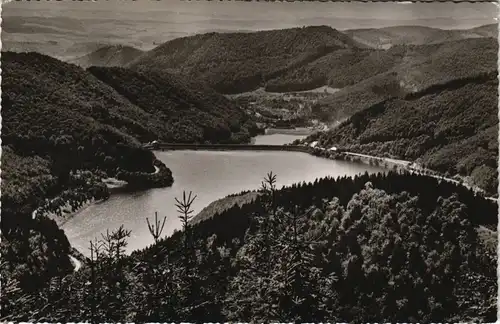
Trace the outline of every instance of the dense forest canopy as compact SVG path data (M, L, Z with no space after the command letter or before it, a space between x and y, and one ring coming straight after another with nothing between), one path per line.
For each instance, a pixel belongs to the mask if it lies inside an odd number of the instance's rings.
M394 322L411 321L493 321L496 313L495 250L488 247L478 234L478 228L496 227L496 204L476 196L465 188L428 177L392 173L351 178L322 179L277 190L271 179L255 201L232 208L192 226L187 223L181 231L166 239L157 238L155 245L127 256L106 247L124 245L130 233L122 228L104 235L104 247L79 271L60 280L55 277L50 286L24 298L24 303L17 302L24 292L12 290L14 283L9 282L10 291L2 296L13 301L1 311L4 318L20 320L42 319L50 321L92 319L98 321L231 321L322 321L326 320L363 322L376 321ZM42 301L50 297L51 302L47 304Z
M116 176L118 171L135 172L153 172L154 155L141 147L140 140L147 138L156 138L141 122L152 118L122 98L111 88L80 68L43 55L33 53L19 54L7 52L2 54L2 122L2 146L10 148L12 154L2 155L2 162L8 165L13 164L9 159L14 158L20 160L24 169L14 167L5 169L2 175L3 180L2 202L6 212L11 206L13 212L27 205L32 208L37 204L35 200L48 198L55 192L63 190L67 183L69 174L80 170L99 170L110 176ZM24 182L23 173L38 173L38 182ZM53 191L48 195L36 195L36 190L49 190ZM45 165L44 169L39 169L38 164ZM29 165L32 159L35 163Z
M101 81L112 87L120 95L134 105L155 119L155 134L157 138L167 142L184 143L244 143L250 141L250 136L254 135L257 130L254 124L244 112L230 101L209 88L189 79L158 72L141 73L123 68L106 68L92 67L87 70Z
M231 128L236 129L231 123L240 123L239 128L234 133L248 141L249 134L245 133L247 125L251 127L251 123L245 124L245 115L240 109L218 94L191 81L186 81L177 76L173 77L167 74L143 74L116 68L92 68L86 71L74 65L65 63L41 54L31 53L20 54L8 52L3 54L4 70L5 104L9 110L6 133L10 135L17 128L29 130L33 133L49 132L51 126L59 133L65 131L65 127L76 126L74 137L81 134L78 125L82 128L102 128L114 130L134 137L142 142L150 141L156 139L173 140L171 132L179 133L178 142L211 141L227 141L233 132ZM48 119L46 114L33 115L33 105L45 112L55 114L58 122ZM205 136L204 132L209 134L214 127L214 131L230 133L221 139ZM213 120L204 130L200 124L199 117ZM183 121L185 126L178 121L179 114L189 112ZM49 127L45 127L49 122L54 124ZM34 117L39 118L33 124ZM32 91L23 92L27 88Z

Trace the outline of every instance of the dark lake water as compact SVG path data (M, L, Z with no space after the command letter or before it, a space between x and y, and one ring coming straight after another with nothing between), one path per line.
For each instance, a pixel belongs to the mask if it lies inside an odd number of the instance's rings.
M113 194L108 201L91 205L75 214L63 227L72 245L83 253L88 253L89 241L109 229L115 229L122 224L128 229L133 230L127 251L143 248L153 242L147 228L146 217L153 218L155 212L168 217L164 234L169 235L175 230L180 228L180 221L175 210L174 198L181 196L183 190L192 191L198 196L193 205L196 214L213 201L244 190L258 189L263 178L269 170L277 174L278 186L282 186L304 181L308 182L320 177L331 176L352 176L366 172L380 172L383 168L367 165L341 161L334 161L316 157L301 152L259 151L172 151L168 152L155 152L156 156L173 171L174 181L173 187L148 190L142 192ZM282 140L291 138L276 135L265 135L257 141L261 143L270 141L277 145Z

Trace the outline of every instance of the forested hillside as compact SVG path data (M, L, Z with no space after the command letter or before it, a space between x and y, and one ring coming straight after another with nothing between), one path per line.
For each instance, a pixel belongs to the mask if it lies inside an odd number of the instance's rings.
M275 177L270 174L260 196L252 203L234 207L191 227L187 225L189 220L191 195L179 200L180 216L186 221L183 230L166 239L156 236L156 244L125 257L121 251L131 233L122 228L103 237L104 248L94 250L94 259L79 271L61 280L57 276L52 280L50 288L31 293L13 289L17 285L12 282L2 285L2 298L9 300L2 309L2 317L7 320L72 321L80 319L137 322L160 321L220 322L224 321L369 322L455 322L460 321L493 322L496 314L496 255L478 234L496 228L497 208L495 203L476 196L462 187L424 176L391 173L335 179L323 179L307 184L296 185L277 191L274 185ZM2 268L2 278L10 278L9 269ZM153 234L161 219L150 228Z
M133 69L149 71L164 71L181 74L205 82L221 93L240 93L263 87L267 90L280 92L308 90L326 85L336 88L346 88L331 98L332 102L322 102L320 106L330 107L349 106L346 111L362 109L367 102L371 103L381 96L385 98L397 91L409 92L424 88L431 84L465 76L470 72L491 71L496 65L496 54L498 45L495 38L487 38L491 34L477 32L473 38L464 37L444 38L439 41L415 45L404 42L387 50L370 48L352 39L349 35L325 26L308 27L246 33L210 33L176 39L163 44L141 56L129 64ZM349 102L361 93L365 93L359 106ZM413 30L418 34L421 27L393 27Z
M70 247L66 237L53 221L42 215L32 216L32 212L38 207L43 206L55 212L68 203L74 208L91 199L106 199L109 195L107 188L99 179L106 176L135 175L137 184L147 182L146 186L168 186L173 180L170 170L155 159L152 153L141 148L139 141L133 136L140 134L136 122L119 112L127 109L127 104L109 88L81 69L46 56L34 53L20 54L7 52L2 54L2 252L7 269L14 268L11 280L19 282L21 286L32 285L33 289L46 284L49 277L73 270L68 255ZM154 171L153 163L159 164L164 171L154 176L147 175ZM92 171L86 173L80 170Z
M94 170L98 168L112 176L116 175L117 168L125 171L138 172L153 172L153 154L141 148L140 143L135 136L154 138L148 129L132 119L132 112L137 112L141 117L141 111L124 100L111 89L78 67L36 53L18 54L8 52L2 54L2 145L10 147L19 159L31 157L40 161L45 160L47 175L40 179L48 184L33 184L33 189L28 188L29 183L23 182L23 172L31 172L26 162L27 169L7 168L2 174L3 179L2 206L4 211L11 207L15 210L27 205L31 208L41 199L46 199L45 195L34 195L36 187L53 187L61 190L67 183L70 172L80 169ZM8 163L9 155L2 156L3 163ZM21 196L18 191L23 188L27 192ZM12 197L5 196L12 191Z
M317 86L326 84L334 88L343 88L340 92L320 102L319 106L331 107L341 109L347 112L351 110L361 109L365 100L377 101L379 97L387 97L399 92L410 92L425 88L433 84L467 76L473 73L495 70L498 45L495 38L476 38L435 44L415 45L398 45L386 50L359 50L355 52L347 50L339 51L328 54L314 61L290 70L268 82L266 87L270 90L287 89L290 85L299 84L306 85L309 81L322 80ZM357 105L348 99L360 97L364 98Z
M37 156L21 156L13 152L9 146L2 146L2 193L1 202L2 212L1 233L2 237L0 245L2 260L2 269L8 273L8 278L22 289L26 291L38 290L50 277L67 274L73 269L68 257L70 245L63 231L58 228L55 222L44 217L32 218L31 212L34 206L43 202L44 197L48 197L57 193L57 177L50 172L50 160ZM2 310L5 304L2 298ZM2 272L2 280L6 278ZM6 281L2 281L3 285Z
M290 70L280 75L266 83L266 89L269 91L290 91L293 87L303 88L312 88L324 85L328 85L334 88L343 88L357 83L371 77L387 71L400 63L404 56L404 48L395 48L388 51L367 49L354 51L350 49L342 50L327 54L318 59Z
M167 42L148 52L129 65L135 69L154 70L175 72L190 76L198 80L203 80L220 92L227 93L236 93L254 90L267 81L288 71L313 61L329 53L347 49L354 50L363 47L339 31L326 26L314 26L308 27L279 30L261 31L249 33L210 33L180 38Z
M250 137L257 131L255 125L243 111L229 100L202 84L184 78L154 71L142 73L122 68L104 68L92 67L87 70L101 81L112 87L116 93L154 120L149 120L148 130L154 133L156 137L168 142L187 143L245 143L250 141Z
M498 131L498 90L497 72L478 75L474 77L458 79L438 85L432 86L424 90L398 98L394 98L383 101L355 114L338 127L328 132L315 134L304 141L308 142L318 140L320 146L326 147L337 146L349 151L387 157L394 157L409 160L415 160L425 167L452 175L458 174L471 177L474 183L491 193L496 193L497 187Z
M341 120L355 113L391 97L404 95L408 93L417 92L433 85L457 79L476 75L483 72L497 71L498 44L497 40L492 38L477 38L439 44L416 46L396 46L386 51L372 53L369 59L362 60L345 71L345 75L360 76L356 78L357 84L343 82L340 91L319 101L314 108L316 114L328 120ZM367 71L363 80L361 73L355 71ZM331 86L335 87L335 83L338 78L333 78Z
M98 66L113 67L115 66L120 67L124 66L141 55L143 51L130 46L118 45L108 45L100 48L85 55L67 61L85 68L92 66Z
M40 215L33 219L32 212L40 206L42 213L54 213L61 217L61 208L76 209L89 200L108 199L108 188L101 182L101 178L112 177L127 181L129 186L139 188L163 187L171 185L173 178L170 170L149 151L143 148L140 143L157 139L180 142L247 142L251 138L248 129L255 127L239 109L226 99L210 90L164 75L146 75L119 69L93 68L90 72L78 67L41 54L4 52L2 57L2 236L8 244L7 260L17 254L27 259L12 263L26 269L16 278L23 285L40 277L47 279L46 274L71 269L68 258L69 245L64 235L53 222ZM48 244L54 235L59 238ZM55 261L45 262L44 257ZM154 165L160 169L156 174Z
M231 122L240 124L241 128L234 132L247 137L244 141L250 141L245 126L246 117L243 112L223 97L191 81L187 82L180 78L164 74L143 74L117 68L92 68L86 71L76 66L36 53L19 54L7 52L3 56L5 80L3 82L6 90L5 99L7 108L5 137L26 132L51 132L51 128L59 133L69 127L75 128L75 134L66 134L78 137L81 129L106 128L132 136L126 141L138 143L159 139L167 141L190 142L202 141L224 142L230 140L232 135ZM34 106L47 113L34 114ZM219 138L211 136L211 132L219 132L223 135ZM180 114L187 114L182 123L178 120ZM206 128L199 118L207 118ZM176 138L172 138L172 133L179 133ZM45 127L49 122L51 127ZM32 91L23 91L27 88ZM20 132L15 132L19 128Z

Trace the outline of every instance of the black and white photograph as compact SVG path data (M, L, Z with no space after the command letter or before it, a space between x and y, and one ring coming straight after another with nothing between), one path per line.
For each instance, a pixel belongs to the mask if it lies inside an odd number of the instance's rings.
M1 322L174 323L493 323L497 321L498 170L498 38L498 4L485 2L408 2L107 0L2 1L1 5Z

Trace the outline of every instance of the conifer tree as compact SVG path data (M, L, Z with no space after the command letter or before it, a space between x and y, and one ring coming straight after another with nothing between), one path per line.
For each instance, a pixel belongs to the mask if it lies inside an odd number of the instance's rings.
M128 243L127 240L131 234L131 230L126 230L122 224L119 228L111 232L107 229L106 234L101 234L102 256L104 262L101 262L103 271L107 274L104 276L105 292L103 293L104 305L106 319L112 319L123 320L126 314L125 309L125 304L127 285L126 277L123 271L123 258L125 253L125 249Z
M177 210L182 224L183 241L184 245L182 252L183 265L180 270L179 277L179 288L178 293L180 308L178 315L182 320L200 320L203 313L203 305L206 304L202 301L201 290L202 279L200 277L199 264L195 248L195 240L191 228L190 222L193 216L194 211L192 205L197 196L190 191L188 195L183 191L182 200L175 198Z
M323 292L319 289L324 281L321 277L321 271L318 264L314 264L314 251L317 245L322 243L323 232L314 234L310 232L307 220L308 214L300 211L297 205L292 211L283 214L284 221L280 223L279 234L273 256L272 280L271 284L272 294L276 298L274 302L279 306L279 320L299 322L320 320L325 317L321 310L322 306Z
M155 212L155 222L156 223L152 224L149 222L149 218L146 218L147 223L149 232L153 237L155 244L156 247L162 234L167 217L165 216L161 225L160 227L160 220L158 220L158 214L159 213Z
M159 244L167 218L165 215L162 222L158 219L158 213L155 211L155 218L153 224L146 218L148 229L154 240L152 252L154 256L149 260L147 267L147 274L144 275L147 292L147 310L146 319L151 320L157 320L171 318L173 311L172 297L173 293L172 276L169 261L168 252L161 253Z
M262 195L260 199L264 212L255 214L253 220L253 230L246 232L244 246L237 252L236 261L239 272L231 281L228 288L228 295L225 301L224 313L230 320L247 321L245 320L268 321L279 315L274 311L270 295L271 255L278 223L278 210L276 204L276 176L271 171L263 180L260 191Z
M190 223L189 223L193 216L194 210L190 209L193 203L197 196L192 197L192 193L190 190L188 197L186 197L186 193L187 192L183 191L182 201L177 198L175 198L178 216L181 221L183 234L184 248L183 252L184 266L184 270L187 276L189 276L190 269L193 253L192 238L191 236Z
M102 249L103 245L101 241L94 239L94 241L90 241L90 248L89 246L90 254L90 259L89 263L90 269L90 281L88 285L90 289L88 296L90 305L91 319L92 323L98 323L100 316L99 318L98 310L101 302L100 293L97 282L100 281L98 277L100 273L99 265L102 260Z

